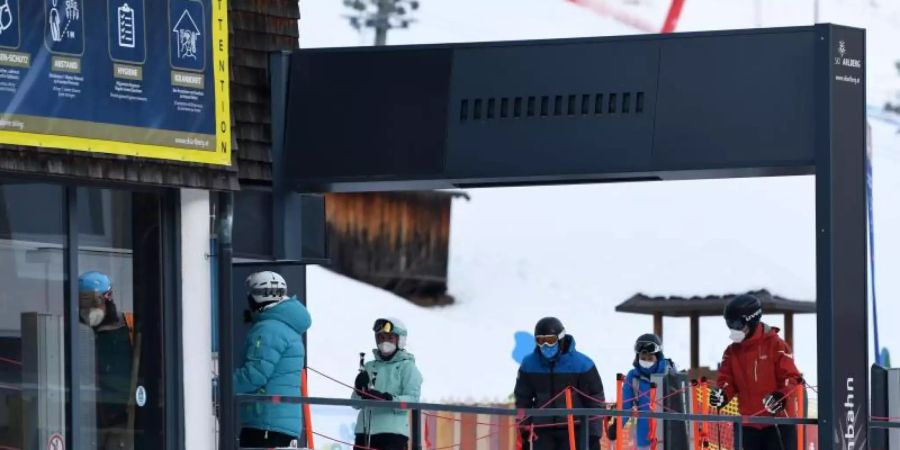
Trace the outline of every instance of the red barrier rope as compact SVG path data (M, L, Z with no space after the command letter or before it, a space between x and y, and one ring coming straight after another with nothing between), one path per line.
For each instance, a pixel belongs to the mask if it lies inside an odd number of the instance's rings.
M385 400L385 399L372 394L366 390L357 389L353 386L349 385L338 380L314 369L310 367L307 367L308 370L338 384L348 388L352 390L361 396L364 396L376 400Z
M569 422L532 425L525 425L521 424L527 417L521 419L517 419L514 424L506 426L493 423L474 422L478 425L489 426L498 429L488 434L474 439L477 441L489 438L507 429L513 428L530 430L533 437L535 429L566 426ZM574 387L568 386L536 409L544 409L564 395L569 387L584 398L605 406L614 406L616 405L594 397ZM308 366L308 370L333 382L352 390L358 394L373 399L384 400L364 390L359 390L352 386L313 368ZM329 437L317 432L312 432L317 436L361 450L378 450L368 447L360 446ZM462 419L423 412L424 415L438 419L458 422L462 422ZM673 391L660 399L664 400L691 390L690 386ZM624 401L626 403L631 403L649 395L649 390ZM447 450L460 447L462 443L433 448L429 450ZM607 416L597 415L589 417L588 422L607 419ZM885 419L889 421L900 420L900 417L873 417L876 421ZM677 413L681 412L665 406L664 402L659 405L665 410ZM763 409L750 416L741 417L756 417L767 411ZM785 396L784 400L788 399L791 395L795 395L799 390L795 390ZM817 393L817 387L803 383L810 389ZM640 417L640 412L635 410L634 417Z
M19 366L23 366L23 363L20 361L3 357L0 357L0 362L8 363L9 364Z
M308 370L335 383L352 390L360 395L375 399L382 400L384 399L371 394L367 391L359 390L352 386L311 367L307 367ZM544 409L566 393L566 389L564 389L536 409ZM423 415L439 419L457 422L462 422L461 419L423 412ZM567 421L562 423L541 424L529 426L535 428L542 428L557 427L567 425ZM521 425L525 418L515 421L518 423L508 426L503 428L518 428L520 429L530 427ZM500 425L491 423L476 422L477 425L481 425L495 427L501 427Z
M583 397L596 403L599 403L607 405L611 405L613 404L602 402L598 399L589 395L578 389L573 387L572 389L577 393ZM690 387L685 387L687 388L678 389L667 395L662 397L661 400L665 400L674 396L679 395L687 391ZM634 398L636 399L645 396L649 395L649 391ZM678 411L671 410L675 412L680 412ZM626 401L622 403L629 403ZM663 405L664 409L666 407Z
M561 427L567 425L567 422L562 422L545 424L531 425L521 425L521 420L518 420L516 424L504 426L499 424L480 422L476 421L475 424L484 426L495 427L510 428L527 429L532 427L536 429L556 427ZM424 412L421 414L439 419L461 423L464 420L453 417L442 416ZM591 422L600 418L603 416L592 416ZM576 424L580 422L576 419Z

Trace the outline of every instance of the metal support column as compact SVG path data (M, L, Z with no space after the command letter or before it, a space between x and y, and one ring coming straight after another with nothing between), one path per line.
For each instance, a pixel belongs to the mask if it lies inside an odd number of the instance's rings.
M76 187L66 187L65 192L65 215L67 235L64 250L64 271L65 275L64 296L65 302L64 309L66 328L65 332L66 338L65 352L67 389L67 401L68 413L66 417L67 426L66 435L67 448L85 448L84 438L86 433L82 433L82 418L77 414L72 414L83 402L81 393L83 366L80 354L81 343L79 315L78 280L78 250L79 246L78 213L78 199Z
M220 417L219 450L232 450L238 447L237 433L239 425L237 420L235 396L232 375L235 367L233 346L234 322L232 290L232 233L233 211L233 194L229 192L218 193L217 203L216 234L218 247L217 252L219 274L218 278L219 328L219 361Z
M817 303L819 406L819 445L822 450L837 448L867 449L868 408L868 361L866 225L866 187L865 168L866 146L865 113L865 30L823 24L817 27L817 95L816 168Z
M277 260L299 260L302 243L300 229L301 221L299 216L302 210L301 195L293 192L284 185L284 173L286 169L283 165L273 164L272 189L272 227L273 257ZM290 60L288 52L276 52L269 55L269 65L271 96L272 138L272 153L273 161L281 160L285 151L284 142L284 132L287 120L286 113L286 105L288 93Z
M412 438L411 443L411 450L422 450L422 427L421 423L422 417L421 410L413 409L411 412L411 434Z

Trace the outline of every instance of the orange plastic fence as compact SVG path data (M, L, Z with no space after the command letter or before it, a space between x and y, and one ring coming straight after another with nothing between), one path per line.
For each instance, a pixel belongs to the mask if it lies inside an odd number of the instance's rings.
M302 408L304 420L304 429L306 434L307 444L307 448L315 448L313 434L311 412L310 404L304 404ZM304 397L308 397L308 373L305 367L301 373L301 395Z
M616 393L617 397L616 404L618 410L624 410L623 389L625 378L624 374L617 374L617 389ZM624 435L623 428L623 421L624 417L619 417L616 423L617 439L615 442L616 450L622 450L623 448Z
M803 417L805 414L804 396L805 398L805 388L802 383L797 386L797 394L795 397L797 404L797 413L798 417ZM804 450L805 434L805 427L801 425L797 425L797 450Z
M578 450L575 435L575 429L574 418L571 414L567 416L567 424L570 448L570 450ZM566 406L569 410L573 408L572 391L571 387L567 387L565 391L565 398ZM585 423L584 426L588 426Z

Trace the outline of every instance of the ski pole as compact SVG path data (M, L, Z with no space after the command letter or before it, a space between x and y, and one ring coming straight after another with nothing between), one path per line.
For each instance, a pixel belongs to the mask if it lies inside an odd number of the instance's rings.
M784 444L782 434L779 425L775 424L774 426L778 440L780 450L786 450ZM783 415L787 418L789 418L785 409L782 409L781 412L785 414ZM773 415L776 417L780 414L776 413ZM782 408L784 407L783 405Z
M779 425L775 424L777 425L774 425L778 438L780 450L785 450L783 439Z
M365 425L366 445L367 449L371 449L371 415L372 413L370 408L365 408ZM365 371L365 352L359 352L359 369L361 372ZM370 382L371 385L371 379Z

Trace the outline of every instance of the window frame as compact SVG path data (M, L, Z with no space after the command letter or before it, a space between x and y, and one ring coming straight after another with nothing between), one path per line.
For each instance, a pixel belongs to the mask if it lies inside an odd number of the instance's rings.
M162 278L161 282L162 306L163 359L164 367L162 372L165 395L162 421L164 425L162 445L164 449L179 450L184 449L184 412L182 335L180 262L180 194L178 189L169 187L151 187L122 183L98 182L78 180L63 180L53 177L28 176L0 172L0 184L45 184L57 186L63 189L63 205L64 235L63 258L64 294L66 402L66 447L78 450L82 448L78 431L82 428L81 410L82 399L80 390L71 387L81 385L82 374L84 370L82 362L76 357L81 344L79 335L78 292L79 205L77 192L79 188L93 188L117 190L132 193L141 192L159 195L161 206L160 222Z

